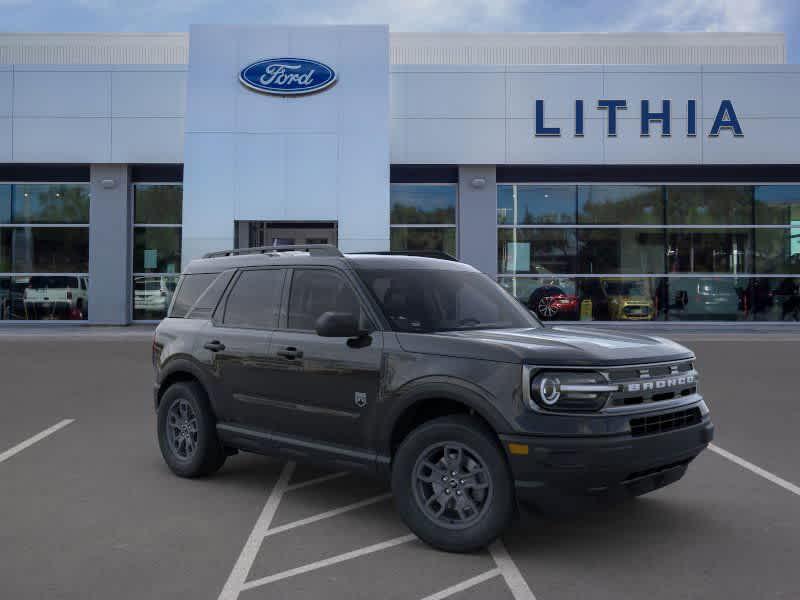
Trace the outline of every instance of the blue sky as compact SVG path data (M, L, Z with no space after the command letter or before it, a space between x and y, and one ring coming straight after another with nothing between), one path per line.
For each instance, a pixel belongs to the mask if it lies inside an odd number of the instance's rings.
M777 31L786 33L789 62L800 63L800 2L795 0L623 0L613 3L606 0L411 0L383 2L377 0L0 0L0 31L186 31L190 23L389 23L393 31Z

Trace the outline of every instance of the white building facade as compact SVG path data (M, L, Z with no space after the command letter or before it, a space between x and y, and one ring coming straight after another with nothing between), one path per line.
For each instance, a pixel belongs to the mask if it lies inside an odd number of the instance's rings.
M200 26L184 34L0 34L0 320L10 323L47 320L113 324L160 319L168 306L182 265L206 252L239 246L334 243L344 251L444 252L469 263L497 280L545 319L615 321L797 321L800 317L800 103L800 67L786 64L783 34L396 34L381 26ZM304 89L325 71L331 80L309 93Z

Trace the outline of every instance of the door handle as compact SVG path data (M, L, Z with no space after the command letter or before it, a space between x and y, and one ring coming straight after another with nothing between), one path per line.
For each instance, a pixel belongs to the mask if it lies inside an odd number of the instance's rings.
M283 350L276 351L276 354L289 360L293 360L297 358L303 358L303 352L294 347L288 347Z
M203 347L213 352L217 352L225 349L225 345L217 340L213 340L205 343Z

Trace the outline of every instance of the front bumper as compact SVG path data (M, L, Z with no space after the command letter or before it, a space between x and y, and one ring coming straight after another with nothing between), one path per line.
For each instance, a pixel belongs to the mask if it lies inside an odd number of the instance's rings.
M642 304L625 304L620 309L617 316L618 320L652 320L654 315L653 306Z
M500 436L510 464L518 497L523 500L537 501L553 495L588 496L628 496L642 494L676 481L683 475L689 462L703 450L713 438L714 427L707 413L698 424L685 428L656 434L633 437L629 434L609 436L559 437L508 435ZM528 455L510 452L509 443L527 447Z

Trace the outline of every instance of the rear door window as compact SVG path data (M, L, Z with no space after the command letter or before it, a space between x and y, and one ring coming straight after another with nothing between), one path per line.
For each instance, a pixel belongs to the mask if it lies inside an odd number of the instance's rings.
M225 326L234 327L262 329L274 329L277 325L285 270L281 269L242 270L233 285L225 304L224 315L222 321Z

